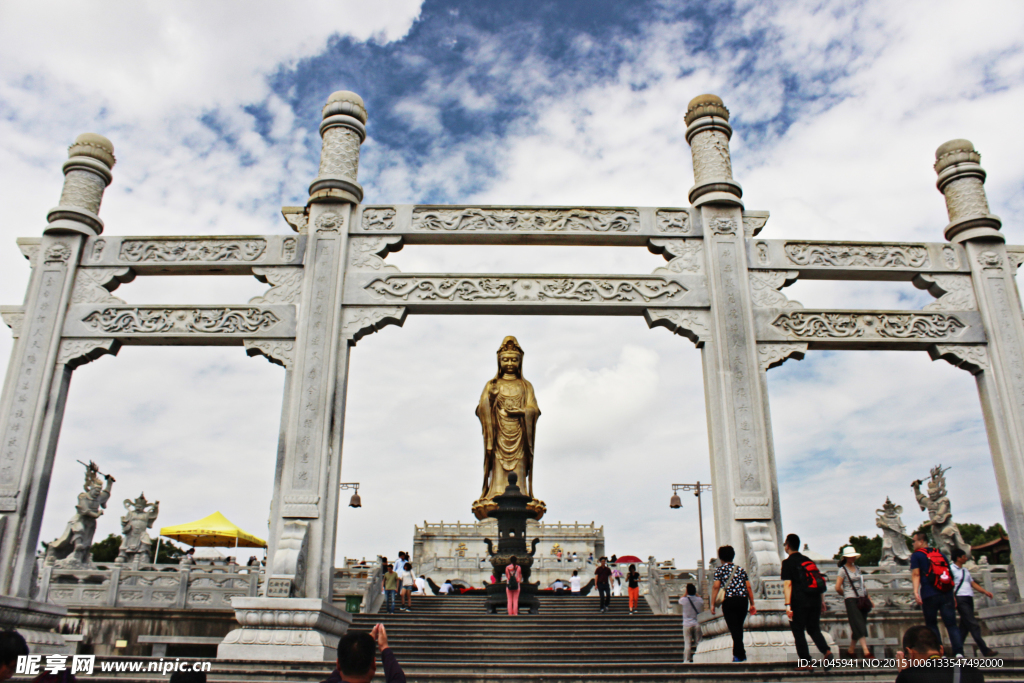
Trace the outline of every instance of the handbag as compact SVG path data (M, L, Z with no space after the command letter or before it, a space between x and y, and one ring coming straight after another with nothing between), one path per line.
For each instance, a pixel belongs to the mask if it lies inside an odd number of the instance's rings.
M861 595L857 590L856 584L852 580L848 571L847 567L844 566L844 570L857 599L857 608L865 615L870 612L873 606L867 594ZM861 586L862 590L864 587L863 578L863 574L860 575Z
M726 589L732 582L738 570L738 566L734 564L729 576L725 583L721 585L721 589L716 596L715 603L716 606L720 605L725 601Z

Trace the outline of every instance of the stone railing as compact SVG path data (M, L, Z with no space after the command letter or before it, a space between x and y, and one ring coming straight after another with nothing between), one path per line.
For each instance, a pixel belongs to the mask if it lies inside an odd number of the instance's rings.
M657 614L667 614L671 612L671 608L669 595L669 591L664 574L652 557L646 565L647 590L648 602L652 610Z
M260 572L232 571L228 568L169 565L159 565L145 570L113 565L89 570L71 570L43 567L40 573L38 600L70 607L160 607L174 609L231 609L231 598L236 597L254 597L258 595Z
M899 571L892 571L892 566L878 567L868 566L860 568L865 576L865 585L877 609L904 610L920 610L914 597L910 567L898 567ZM971 570L973 579L995 595L994 599L990 599L982 595L976 595L975 604L978 609L1011 603L1008 594L1010 587L1008 565L990 565L980 564ZM845 605L843 599L835 590L835 584L840 571L834 564L819 567L827 576L829 588L825 595L826 604L829 610L845 612Z
M361 606L361 612L365 613L374 614L378 612L384 597L382 585L383 575L383 565L379 556L374 569L370 574L365 585L363 600Z
M480 529L481 524L476 522L436 523L424 522L423 526L415 525L415 531L419 532L439 534L462 534ZM541 522L536 523L530 522L529 529L538 529L563 532L578 531L590 534L603 531L603 526L598 526L593 522L588 524L576 522L572 523L552 522L553 523Z

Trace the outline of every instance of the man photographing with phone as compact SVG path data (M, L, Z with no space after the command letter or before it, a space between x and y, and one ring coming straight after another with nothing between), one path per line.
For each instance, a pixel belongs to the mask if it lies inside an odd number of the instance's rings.
M389 646L385 629L383 624L378 624L369 632L350 632L343 635L338 644L338 656L336 668L327 679L320 683L368 683L373 679L376 672L376 655L379 650L384 670L385 683L406 683L406 677Z

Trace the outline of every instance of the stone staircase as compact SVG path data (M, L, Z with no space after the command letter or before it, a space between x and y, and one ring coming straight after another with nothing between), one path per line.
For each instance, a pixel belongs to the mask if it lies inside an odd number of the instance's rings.
M683 640L679 616L655 616L643 600L637 615L629 615L627 598L613 598L609 613L599 613L597 596L545 595L539 615L486 615L482 596L414 597L412 611L393 614L355 615L352 629L369 630L375 623L384 622L392 648L410 683L442 682L449 683L581 683L585 681L628 683L643 681L702 680L717 683L749 683L753 681L894 681L896 673L894 669L876 668L837 669L812 673L794 672L794 663L693 665L683 663ZM208 680L212 682L276 683L285 681L316 682L326 678L332 666L320 664L215 660ZM90 683L167 681L160 674L105 674L97 673L81 679ZM987 680L1024 682L1024 662L1007 662L1003 669L984 671ZM111 663L126 658L97 658ZM384 680L381 667L375 680Z

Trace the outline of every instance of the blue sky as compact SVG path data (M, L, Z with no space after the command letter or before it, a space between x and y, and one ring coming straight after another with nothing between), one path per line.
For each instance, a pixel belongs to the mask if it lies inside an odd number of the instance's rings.
M365 98L370 118L359 171L368 202L679 206L693 182L682 117L689 99L706 91L720 94L733 112L733 163L748 208L772 211L765 237L939 241L946 218L931 166L935 147L953 137L970 137L982 152L990 201L1011 243L1024 241L1024 141L1013 114L1024 107L1024 11L1015 3L987 3L964 14L961 3L737 2L322 2L304 3L111 2L99 10L72 4L0 4L0 191L6 212L0 227L0 300L19 303L29 274L13 238L38 234L59 193L67 144L86 129L112 138L119 158L102 210L109 234L239 234L288 231L278 208L303 203L319 157L319 109L332 90L352 89ZM362 482L363 510L341 510L338 557L389 555L409 546L414 522L468 520L480 470L479 430L472 410L483 383L493 374L493 352L506 333L519 337L543 413L539 426L537 488L551 520L604 523L610 552L671 557L688 566L698 557L695 509L668 510L669 483L710 480L699 353L686 341L635 319L415 317L361 341L352 354L343 480ZM874 512L888 496L905 507L908 527L921 521L908 484L939 462L948 466L954 514L986 525L1001 519L974 380L968 374L920 353L816 353L768 372L785 527L829 555L850 534L874 534ZM218 509L256 534L266 529L283 371L239 350L127 348L75 371L42 537L56 537L71 513L81 474L74 460L93 458L119 478L114 498L146 495L162 500L161 525L180 524ZM406 271L647 273L662 261L642 248L408 247L388 260ZM246 301L266 288L251 278L140 278L115 293L131 303ZM932 298L908 284L799 282L784 293L810 307L920 308ZM118 530L115 504L100 521L100 535ZM0 359L9 355L10 338L1 338Z

